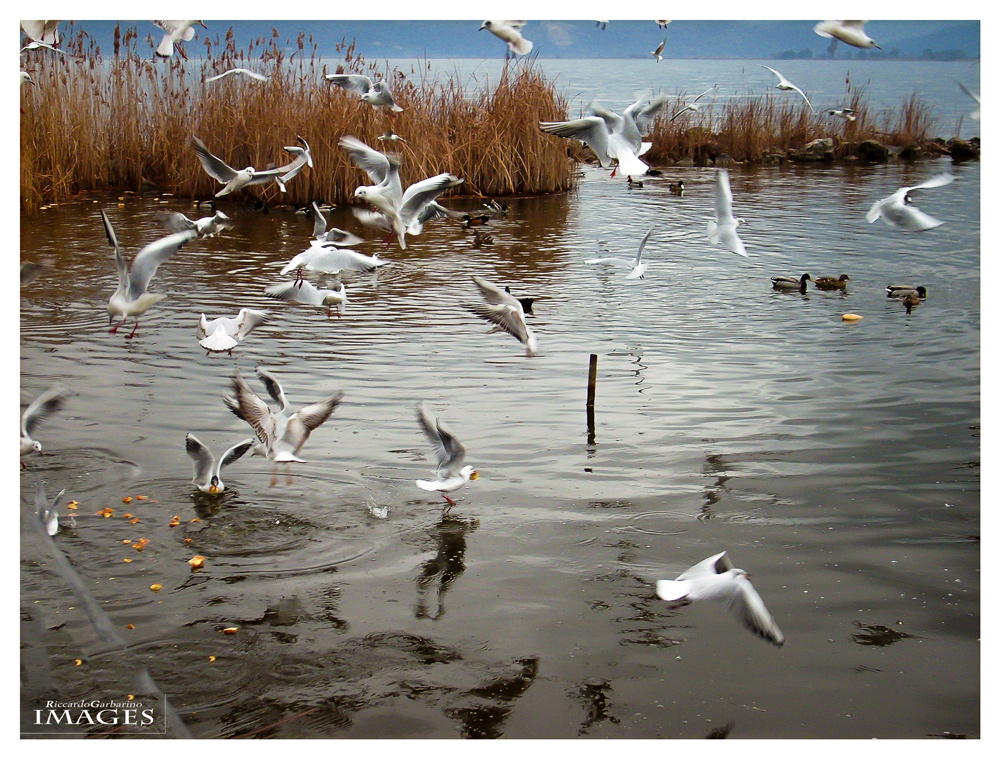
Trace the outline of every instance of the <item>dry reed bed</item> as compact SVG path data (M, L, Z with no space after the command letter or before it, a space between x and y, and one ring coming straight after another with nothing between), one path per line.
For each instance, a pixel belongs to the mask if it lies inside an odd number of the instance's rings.
M237 51L231 28L224 41L203 36L198 62L188 62L181 53L169 61L152 60L153 38L118 28L108 58L82 31L66 47L75 57L35 52L26 64L37 86L21 87L21 207L28 214L47 202L64 200L81 191L139 189L151 185L182 196L209 197L221 188L202 169L189 142L197 134L216 155L238 170L251 164L260 170L287 163L291 156L281 149L301 134L310 144L315 165L291 180L284 195L272 183L249 191L271 203L349 202L356 187L369 181L336 144L347 133L381 150L401 152L404 184L446 171L466 179L454 194L494 196L556 192L572 188L576 174L570 157L582 156L578 143L541 133L537 122L566 119L567 103L529 60L507 65L498 79L466 93L456 74L442 82L429 78L427 65L407 73L368 62L344 41L336 47L347 71L387 80L402 113L373 108L324 80L327 70L312 39L300 34L290 55L276 33ZM688 111L674 121L662 116L653 125L647 161L656 165L689 158L698 163L725 153L737 161L759 161L822 137L833 137L843 155L868 138L899 146L925 142L932 124L930 109L914 94L900 108L874 116L865 102L864 89L848 85L844 103L857 111L855 123L813 114L794 98L772 94L727 101L721 107L708 100L698 112ZM204 77L242 66L270 76L264 84L236 76L205 84ZM390 129L408 140L404 143L381 143L376 138ZM685 101L679 94L669 113L680 111ZM188 55L196 52L195 43L187 43Z
M260 170L292 160L281 146L294 145L297 134L309 141L315 165L289 182L286 194L272 184L253 187L249 192L267 201L305 205L314 200L348 203L356 187L370 182L336 143L347 133L378 149L401 153L404 185L446 171L465 179L456 194L490 196L559 192L573 187L574 168L566 158L566 145L537 130L538 121L564 119L567 105L541 73L524 62L507 65L498 79L469 93L454 79L432 82L423 71L384 71L355 54L353 45L337 45L348 72L386 79L402 112L372 107L324 80L327 69L320 61L314 44L301 34L291 56L280 49L278 39L258 39L243 51L236 51L231 31L223 44L206 39L204 59L190 63L179 57L162 62L137 52L140 41L134 29L116 32L113 56L102 60L98 47L79 34L67 48L78 57L38 55L27 64L36 87L22 86L21 149L21 206L28 214L46 202L63 200L78 192L103 189L139 189L150 184L182 196L210 197L221 187L204 172L190 144L192 134L203 140L210 150L236 169L251 165ZM238 66L270 76L262 83L233 75L209 84L203 78ZM391 129L407 142L378 142L377 137Z

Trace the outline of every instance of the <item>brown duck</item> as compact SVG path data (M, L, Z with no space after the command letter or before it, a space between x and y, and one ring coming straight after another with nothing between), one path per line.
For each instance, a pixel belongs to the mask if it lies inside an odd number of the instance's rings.
M839 278L827 277L819 277L814 279L813 283L816 288L823 290L846 290L847 282L851 278L846 274L841 274Z

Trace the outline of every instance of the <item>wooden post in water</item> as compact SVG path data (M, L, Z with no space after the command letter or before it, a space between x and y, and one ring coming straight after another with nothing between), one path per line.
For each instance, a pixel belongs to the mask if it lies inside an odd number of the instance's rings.
M588 444L594 445L596 440L595 421L595 402L597 371L597 354L590 354L587 396L586 408L587 412Z

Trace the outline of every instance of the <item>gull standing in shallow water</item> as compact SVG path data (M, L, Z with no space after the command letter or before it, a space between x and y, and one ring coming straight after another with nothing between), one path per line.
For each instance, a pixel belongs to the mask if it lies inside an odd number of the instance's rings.
M472 278L486 302L485 304L466 304L465 308L474 314L494 324L494 328L490 332L505 331L526 346L526 356L537 356L537 339L526 323L524 308L518 299L495 285L473 274Z
M648 267L648 263L642 261L642 253L655 227L652 227L646 234L640 243L636 257L630 260L614 257L605 257L601 258L585 259L583 263L592 264L596 264L609 263L624 266L630 269L629 273L626 275L626 279L644 279L644 274Z
M68 392L67 387L60 385L56 385L45 392L29 404L21 416L20 429L20 457L33 452L41 452L42 448L41 443L33 438L37 426L49 415L59 411L64 407ZM25 466L22 460L22 467Z
M889 226L895 226L907 231L923 231L940 226L943 222L923 212L913 204L911 194L918 191L947 185L954 181L954 174L942 173L917 186L901 188L888 197L874 202L866 216L868 222L873 223L881 217Z
M470 481L478 478L478 474L472 465L464 465L466 449L453 435L442 427L439 419L431 419L421 402L417 408L417 421L433 447L437 463L435 473L436 481L416 480L415 484L423 490L440 492L448 504L444 511L448 510L457 503L446 494L460 488Z
M268 315L264 312L245 308L241 308L236 318L220 317L210 321L204 314L200 315L197 337L201 346L210 352L227 352L232 356L232 351L245 336L266 321Z
M332 84L358 95L360 99L374 107L381 106L389 107L393 112L399 112L404 109L396 104L390 91L384 81L373 82L369 77L358 74L329 74L325 77Z
M506 43L508 48L506 55L510 56L517 55L527 55L533 47L533 43L521 35L521 30L527 21L493 20L485 20L478 31L486 29Z
M225 485L221 479L221 469L241 458L253 445L255 441L251 438L246 439L227 449L217 463L211 452L200 440L189 432L184 440L187 453L194 461L194 475L192 481L200 491L213 495L219 494L225 490Z
M234 414L248 423L256 434L262 446L255 453L263 452L276 466L278 462L305 462L298 455L312 432L326 421L339 405L344 395L341 391L288 415L283 390L274 378L259 369L258 373L264 380L272 397L280 398L282 409L277 413L273 412L261 398L251 390L237 369L232 381L234 398L224 398L225 403ZM277 484L277 471L275 467L271 485Z
M768 66L761 64L762 67L772 72L779 80L778 85L775 85L776 88L784 91L796 91L801 95L812 112L816 113L804 92L798 87L785 78L780 72Z
M748 579L748 574L745 570L734 568L726 553L722 552L702 561L681 573L675 580L660 580L656 582L656 595L671 604L671 608L677 608L695 601L710 600L721 602L738 616L745 627L774 645L782 646L785 638L765 606L760 596Z
M739 224L747 223L745 219L734 217L732 209L733 197L727 169L719 169L714 195L715 221L709 219L707 229L709 240L713 245L721 242L724 247L732 252L744 257L749 257L737 231Z
M156 303L165 298L165 294L148 292L147 288L158 267L177 252L187 242L197 237L197 232L191 229L166 236L144 247L135 257L130 272L126 265L113 227L106 213L101 209L101 214L108 240L114 249L115 261L119 279L118 286L108 302L109 323L117 315L122 316L122 321L110 330L113 335L125 322L129 316L135 316L135 324L127 339L134 337L141 315Z

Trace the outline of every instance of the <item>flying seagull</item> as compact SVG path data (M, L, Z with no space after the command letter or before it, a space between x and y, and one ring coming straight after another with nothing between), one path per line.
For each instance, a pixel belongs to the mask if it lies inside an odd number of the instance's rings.
M417 421L433 448L437 462L434 481L416 480L416 485L424 490L440 492L448 504L446 511L457 503L447 494L462 487L470 481L479 478L473 466L464 464L466 449L452 434L441 426L439 419L431 419L422 402L417 406Z
M940 226L943 222L923 212L913 204L911 194L921 190L944 186L954 181L954 174L942 173L919 185L899 189L889 197L876 201L866 215L867 222L873 223L881 217L888 225L898 227L906 231L923 231Z
M776 70L770 67L761 64L762 67L772 72L779 80L778 84L774 86L778 89L785 91L796 91L802 96L811 111L815 112L808 99L802 90L788 80Z

